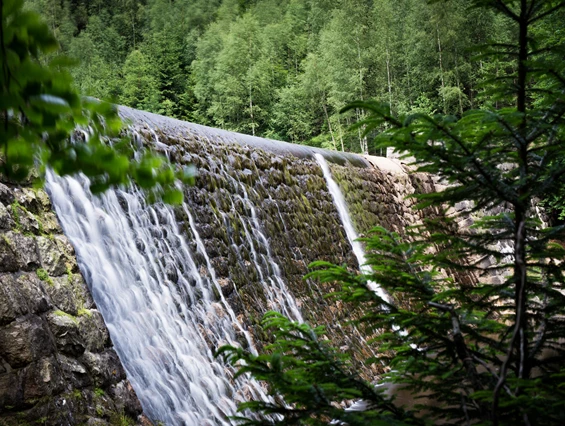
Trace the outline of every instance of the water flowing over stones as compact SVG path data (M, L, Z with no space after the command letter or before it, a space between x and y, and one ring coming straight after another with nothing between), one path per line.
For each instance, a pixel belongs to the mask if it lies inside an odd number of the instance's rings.
M167 424L214 424L226 422L226 416L235 413L235 402L244 400L244 393L249 392L255 397L261 397L262 390L256 382L242 380L230 381L231 372L213 357L212 349L224 344L237 344L237 332L250 347L251 338L221 294L221 288L208 261L205 268L197 266L188 245L177 228L172 208L162 205L147 206L138 191L109 191L101 197L94 197L89 193L87 179L55 179L51 174L48 186L58 214L69 237L75 245L83 273L92 286L93 296L102 310L121 359L146 412ZM200 238L192 227L196 241Z
M315 157L323 172L329 190L331 194L338 212L347 236L348 240L351 245L359 265L361 271L365 273L370 273L370 266L366 265L366 261L365 252L363 247L356 232L343 195L340 188L333 178L328 165L322 155L317 153ZM375 282L368 282L368 287L380 297L384 300L389 300L389 296Z
M270 340L258 324L267 310L278 310L293 319L327 326L327 337L359 361L373 353L354 329L346 324L352 313L340 304L323 297L336 288L303 279L312 260L323 260L356 268L365 261L351 250L356 235L378 224L401 233L405 226L418 220L404 196L423 188L427 181L408 176L396 163L389 167L373 167L370 159L225 132L121 107L121 115L132 122L130 130L135 145L151 145L177 165L195 165L198 175L196 186L184 188L185 202L182 206L147 205L137 189L116 189L96 198L90 194L86 178L60 178L49 175L47 187L62 227L75 248L80 268L108 327L116 349L146 413L152 419L175 425L229 424L228 415L234 415L237 403L252 398L268 398L262 386L246 377L233 380L234 370L212 355L223 344L240 345L254 352Z

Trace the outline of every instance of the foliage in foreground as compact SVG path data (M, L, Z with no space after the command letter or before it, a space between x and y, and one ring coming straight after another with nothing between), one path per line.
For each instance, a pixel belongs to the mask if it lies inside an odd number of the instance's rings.
M245 361L239 371L267 381L274 396L272 402L255 401L241 405L248 425L273 424L428 424L550 425L565 423L565 308L563 226L543 227L534 214L536 200L545 199L562 185L565 175L562 159L565 154L565 70L563 45L555 45L551 38L537 36L545 19L552 19L554 13L565 6L565 1L521 0L474 0L472 5L493 9L514 25L516 40L512 43L494 43L482 48L480 55L494 56L514 64L514 72L504 76L494 75L484 84L492 98L498 100L499 109L471 110L460 117L417 114L401 117L392 115L389 107L374 102L357 102L348 108L364 108L368 117L358 125L367 131L389 127L375 139L379 147L391 146L414 157L417 170L437 175L448 186L439 192L417 195L420 208L433 206L439 215L399 236L378 227L365 241L372 273L364 275L322 262L311 275L323 282L340 282L343 289L333 297L363 306L364 316L358 320L379 350L377 362L385 363L391 371L379 380L392 390L381 393L356 375L343 356L318 339L322 331L291 322L277 314L267 315L264 325L273 331L276 340L259 356L228 346L219 351L231 362ZM463 201L472 201L471 215L480 216L471 229L458 229L452 206ZM366 410L352 413L342 407L355 397L366 401ZM392 296L390 303L366 288L369 281L377 283ZM401 386L413 397L415 403L404 406L393 398Z
M183 171L177 171L163 158L146 151L138 153L136 159L129 138L120 138L122 123L114 107L94 99L81 97L72 84L71 78L67 71L70 62L65 56L55 56L46 64L41 61L42 56L59 49L58 43L48 26L41 20L38 14L23 9L23 0L1 0L0 4L1 14L0 56L1 60L0 81L0 173L7 178L16 181L22 181L33 175L40 182L48 166L61 176L82 172L90 178L92 191L100 192L113 185L124 184L132 180L155 196L161 197L168 202L182 202L182 193L174 187L177 179L187 181L192 177ZM113 138L113 145L107 144L106 137ZM85 130L71 137L77 128ZM39 177L31 171L39 169Z

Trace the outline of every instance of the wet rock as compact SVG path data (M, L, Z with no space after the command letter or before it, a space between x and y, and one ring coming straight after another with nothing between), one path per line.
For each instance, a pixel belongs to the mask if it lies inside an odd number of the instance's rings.
M112 350L106 350L101 353L94 353L87 351L84 353L80 360L86 367L94 381L94 385L98 387L105 387L118 382L126 378L124 370L116 353Z
M33 315L18 319L0 330L0 356L4 358L12 368L22 367L45 356L50 355L54 350L46 325L42 319Z
M229 273L229 262L227 258L225 257L218 257L211 259L211 263L218 276L228 277Z
M85 310L78 319L79 325L79 330L84 342L86 349L91 352L101 352L107 347L111 345L109 333L105 326L103 318L99 311L93 309L91 310Z
M51 239L44 237L37 237L37 244L41 262L41 266L51 275L57 276L62 275L66 272L66 262L65 264L66 257L62 252L57 244Z
M49 326L54 337L57 349L64 354L75 356L81 355L85 350L85 343L80 334L77 319L61 311L56 311L47 315L48 318Z
M170 260L166 262L165 267L165 275L167 279L173 282L177 282L178 280L178 272L175 264L171 261Z
M49 295L52 302L55 306L58 309L74 316L78 314L77 304L75 298L72 285L69 276L65 275L60 277L55 277L51 279L51 284L46 286L46 290Z
M59 393L63 390L63 377L54 357L50 357L41 359L26 367L22 373L24 377L23 397L25 402L32 402L37 399Z

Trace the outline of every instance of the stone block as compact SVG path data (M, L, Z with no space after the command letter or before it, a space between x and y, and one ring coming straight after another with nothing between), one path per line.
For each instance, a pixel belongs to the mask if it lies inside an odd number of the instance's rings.
M56 216L53 212L45 212L41 217L42 226L45 233L50 235L55 233L60 234L63 232L58 220Z
M61 311L55 311L47 315L49 326L54 337L57 349L64 354L74 356L80 356L85 350L85 344L79 332L78 322L76 318Z
M81 274L71 274L66 277L72 288L77 304L86 309L91 309L95 307L95 304L90 293L86 284Z
M40 235L41 228L39 222L35 216L31 213L21 206L13 206L12 208L13 218L18 224L22 233L31 233L36 235Z
M41 318L34 315L30 315L19 319L0 329L0 354L8 363L13 368L23 367L30 363L50 354L54 352L54 348L49 336L49 332L45 323Z
M87 350L91 352L102 352L107 347L111 346L111 342L109 333L104 323L103 317L99 311L95 309L86 311L86 313L78 317L79 325L79 330Z
M4 230L8 230L13 228L15 225L15 223L11 215L11 209L0 202L0 229Z
M11 188L6 185L2 183L0 183L0 202L7 206L12 204L13 203L15 199L14 194Z
M17 372L7 372L9 373L0 374L0 407L2 407L1 414L4 409L13 408L19 408L23 401L23 390L22 375ZM2 424L1 419L0 424Z
M10 238L12 234L10 233L2 233L0 236L0 272L16 272L19 268L18 261L18 257L16 253L12 248L13 244L13 240Z
M46 192L42 190L35 190L31 188L27 188L16 188L14 191L14 196L18 203L31 212L38 214L51 209L51 204L48 196Z
M76 316L78 313L77 305L74 294L71 279L68 275L62 275L64 276L52 278L52 283L46 286L46 290L53 304L60 310L72 315Z
M55 357L43 358L27 366L22 373L24 378L23 383L23 392L24 402L29 403L33 403L38 399L60 393L64 390L64 386L63 377Z
M6 324L21 316L31 313L41 313L47 311L51 306L50 302L41 282L37 277L35 273L25 273L18 276L14 274L0 274L0 324Z
M38 314L45 312L52 308L52 304L46 291L46 289L50 286L39 279L36 272L21 273L16 279L18 288L21 291L27 302L28 312Z
M120 411L122 411L132 417L135 418L142 413L142 407L133 388L127 379L111 386L108 392L116 404L116 408Z
M66 257L63 251L59 247L59 246L55 241L45 237L37 237L37 244L41 262L41 267L45 269L50 275L58 276L66 273Z
M86 351L79 360L83 364L85 365L93 380L95 386L103 388L117 383L126 378L125 372L117 355L113 349L108 349L101 353L94 353Z
M39 266L39 256L37 248L37 244L34 237L26 236L16 232L8 231L0 236L0 272L14 272L18 270L36 270Z
M22 293L18 288L14 276L11 274L0 274L0 324L5 324L11 322L20 316L25 315L28 311L27 303Z
M61 354L59 354L58 357L59 364L61 368L63 376L68 386L70 386L75 389L79 389L91 385L92 381L85 366L83 365L75 359Z

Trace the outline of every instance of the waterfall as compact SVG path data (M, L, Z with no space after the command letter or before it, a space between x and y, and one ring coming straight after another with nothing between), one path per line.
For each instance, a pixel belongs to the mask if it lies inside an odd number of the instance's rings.
M350 215L347 206L345 199L338 185L333 178L328 164L321 154L317 153L314 155L322 171L327 184L328 189L331 195L345 231L359 265L361 272L366 273L371 273L371 267L367 264L364 250L361 244L358 240L358 236L356 232ZM367 287L378 295L382 299L390 302L390 298L378 284L373 282L368 282Z
M56 177L50 172L47 177L47 188L65 233L74 245L82 272L105 319L117 351L145 411L151 418L169 425L206 425L229 424L227 417L235 413L237 403L251 398L268 398L258 383L245 377L234 380L232 369L213 357L213 349L223 344L242 345L254 349L250 335L224 298L187 206L183 206L189 218L189 225L200 253L206 260L205 265L197 265L193 252L179 230L173 208L160 204L148 206L137 190L110 190L98 197L91 195L87 178Z
M151 419L169 425L229 425L239 403L253 399L269 400L263 385L245 375L234 379L235 370L212 355L219 346L230 344L257 353L264 337L258 323L266 310L275 310L298 322L308 321L326 325L328 334L337 344L357 349L360 355L367 349L355 331L341 325L343 314L323 298L323 290L314 283L302 279L310 262L322 258L334 263L353 262L345 234L330 197L322 196L327 181L319 173L312 155L319 150L207 128L121 107L120 112L135 123L130 128L134 147L152 146L180 166L194 165L200 171L196 186L183 188L185 202L179 207L146 203L143 194L134 188L112 189L99 196L91 195L88 179L83 176L60 178L48 172L46 187L65 233L75 249L79 266L107 325L116 350L146 414ZM368 167L362 158L346 154L324 153L325 157L342 164L348 161L360 168ZM346 228L353 247L357 249L359 245Z

